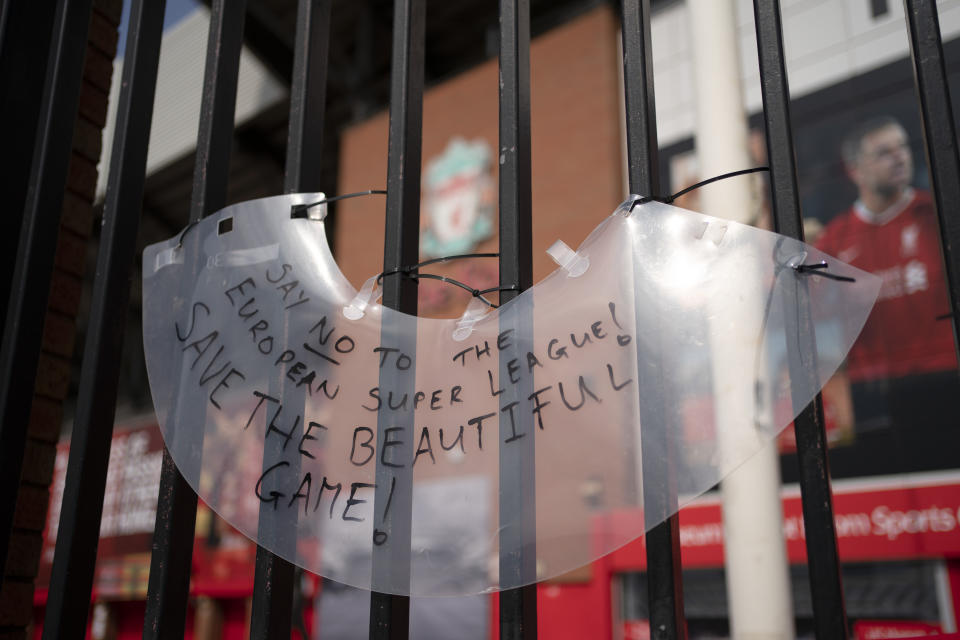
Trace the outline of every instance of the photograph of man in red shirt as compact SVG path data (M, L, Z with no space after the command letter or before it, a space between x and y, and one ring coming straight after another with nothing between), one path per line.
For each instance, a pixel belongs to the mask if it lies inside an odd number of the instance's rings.
M936 215L930 193L911 187L914 165L906 129L893 117L883 116L866 120L854 128L843 140L841 152L848 177L858 188L858 197L851 207L831 220L817 240L817 247L841 260L882 277L882 285L878 302L848 357L847 373L854 384L957 369L956 354L949 310Z

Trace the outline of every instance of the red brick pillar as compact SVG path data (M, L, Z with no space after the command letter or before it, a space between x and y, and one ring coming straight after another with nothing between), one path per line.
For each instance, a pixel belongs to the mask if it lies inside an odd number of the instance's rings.
M108 98L122 10L122 0L95 0L89 32L84 74L75 126L72 155L59 230L56 258L43 334L42 352L39 364L13 531L0 593L0 640L26 638L33 618L34 584L39 563L56 451L63 418L63 403L69 391L76 333L76 322L85 272L87 252L93 224L93 206L97 181L97 167L102 147L102 132L106 119Z

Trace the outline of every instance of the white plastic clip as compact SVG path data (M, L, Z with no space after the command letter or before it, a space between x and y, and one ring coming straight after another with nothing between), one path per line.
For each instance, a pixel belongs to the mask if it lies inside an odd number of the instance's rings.
M320 204L312 207L307 210L307 218L313 221L323 221L327 216L328 210L326 201Z
M158 271L162 268L171 264L183 264L183 249L177 245L171 247L158 252L155 257L154 272Z
M728 229L728 225L718 223L714 223L709 225L704 235L706 239L712 242L719 247Z
M464 313L458 321L452 336L455 341L460 342L464 341L471 335L474 325L482 319L486 315L490 308L485 302L478 297L473 297L467 307Z
M207 268L248 266L265 262L276 260L279 256L279 244L273 244L260 247L225 251L214 255L208 256L207 264Z
M566 271L569 277L573 278L578 277L584 273L589 266L589 259L574 251L561 240L556 240L547 251L550 256L560 267Z
M786 262L786 267L795 269L804 263L805 263L808 257L808 251L801 251L801 253L791 257Z
M350 303L343 308L342 312L345 317L351 320L357 320L363 317L366 309L369 304L379 299L382 293L377 280L379 276L371 276L362 286Z

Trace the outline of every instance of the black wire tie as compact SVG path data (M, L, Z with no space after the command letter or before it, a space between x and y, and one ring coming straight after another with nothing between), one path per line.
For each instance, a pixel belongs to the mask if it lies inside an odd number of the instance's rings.
M841 282L856 282L855 278L847 276L843 276L826 272L829 266L825 260L820 262L812 264L801 264L793 267L797 273L804 275L817 275Z
M309 210L314 207L324 204L344 199L369 195L387 195L387 190L368 190L357 192L327 197L312 203L307 203L295 204L291 206L291 219L309 219Z
M666 204L670 204L678 198L689 192L720 180L758 172L769 172L770 168L766 166L760 166L731 172L712 177L694 184L671 195L666 197L650 196L643 197L636 200L630 205L630 212L638 205L654 201L660 202Z

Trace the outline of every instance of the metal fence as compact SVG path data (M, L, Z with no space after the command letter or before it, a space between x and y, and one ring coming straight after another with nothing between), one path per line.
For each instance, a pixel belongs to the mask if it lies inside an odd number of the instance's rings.
M145 168L165 3L161 0L133 0L98 258L58 537L44 625L44 638L82 637L87 622L118 382L120 351L145 178ZM56 222L62 203L92 0L61 0L53 10L53 41L36 43L35 51L50 54L40 100L38 136L21 200L25 204L0 357L0 564L7 558L41 342L41 334L56 246ZM384 268L386 272L417 262L426 0L394 0ZM500 0L500 148L514 149L500 165L500 282L502 287L531 287L530 0ZM953 317L960 315L960 169L935 0L905 0L918 94L941 231ZM239 62L246 9L244 0L213 0L190 215L195 222L225 205ZM843 638L848 635L833 520L822 406L819 396L796 419L803 507L817 638ZM332 0L300 0L292 76L285 181L286 192L318 190ZM182 638L186 616L197 499L165 451L144 625L145 638ZM779 0L754 0L754 8L775 222L779 233L802 238ZM651 48L649 0L624 0L620 2L630 191L643 194L661 193ZM653 638L680 638L685 635L677 515L647 533L650 627ZM294 566L258 548L250 629L253 638L290 637ZM536 587L529 586L500 594L500 638L534 638L537 632ZM375 593L371 599L370 638L406 638L409 626L409 598ZM416 285L412 279L386 277L383 304L413 315L417 310ZM11 29L32 27L8 22L15 2L3 2L2 32L9 45ZM519 483L522 467L503 465L502 484ZM645 502L669 500L670 496L644 495ZM18 90L7 75L3 93ZM522 494L520 500L500 509L523 509Z

